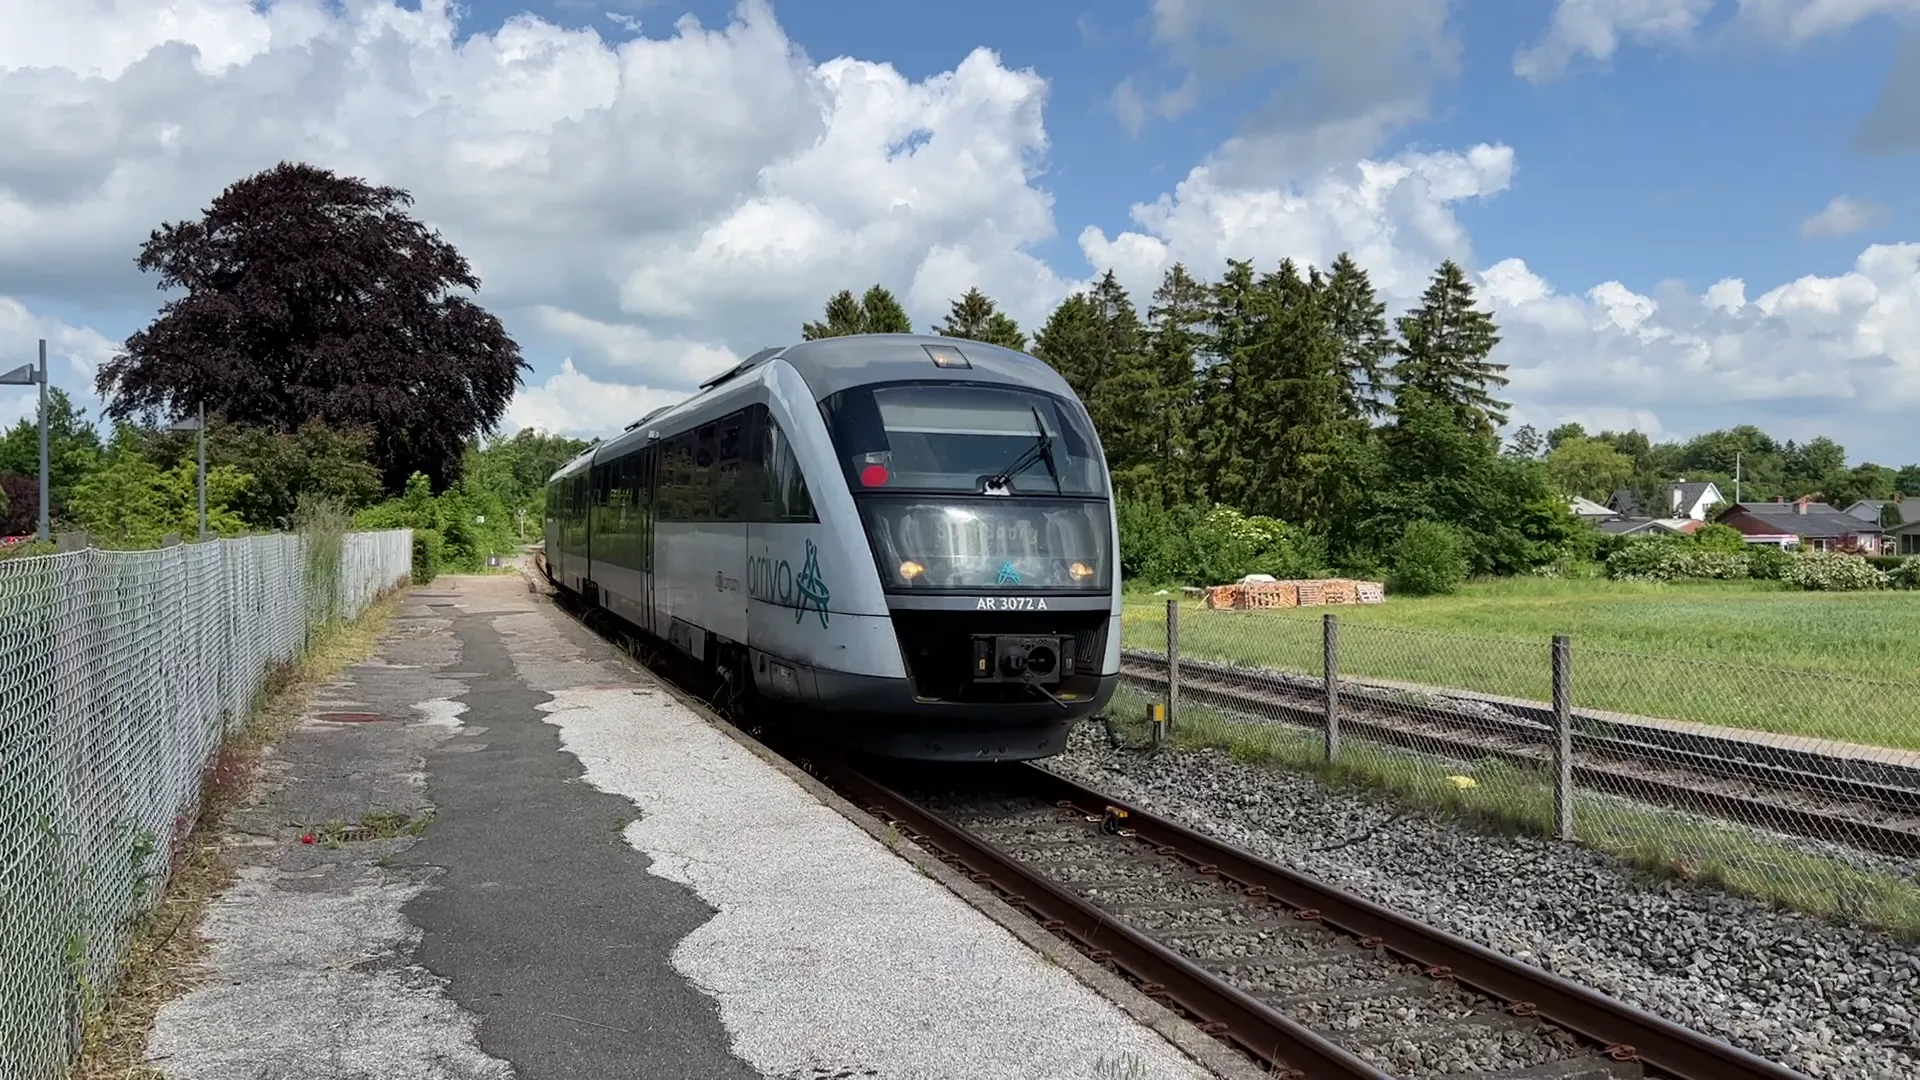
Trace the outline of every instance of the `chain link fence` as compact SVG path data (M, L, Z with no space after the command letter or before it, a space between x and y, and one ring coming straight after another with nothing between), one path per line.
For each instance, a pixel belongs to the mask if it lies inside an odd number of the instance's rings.
M86 1004L111 984L138 918L156 901L179 843L198 813L201 779L225 733L243 723L272 668L297 658L325 622L357 616L380 592L404 582L411 563L410 531L346 534L336 546L291 535L271 535L129 552L90 549L0 562L0 1075L10 1080L55 1080L76 1052Z
M1920 939L1920 708L1920 680L1888 681L1586 648L1566 636L1533 642L1390 627L1332 613L1219 610L1172 601L1125 613L1125 680L1164 709L1152 737L1227 750L1239 758L1319 774L1332 784L1375 791L1414 805L1505 830L1551 836L1605 850L1649 871L1716 883L1746 895Z

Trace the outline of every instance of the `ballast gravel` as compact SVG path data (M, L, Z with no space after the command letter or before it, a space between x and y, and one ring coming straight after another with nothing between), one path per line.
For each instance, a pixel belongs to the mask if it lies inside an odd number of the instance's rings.
M1066 750L1046 767L1231 843L1708 1034L1822 1080L1902 1080L1920 1075L1920 950L1878 933L1773 909L1707 887L1643 878L1606 855L1544 839L1486 833L1355 793L1330 791L1308 776L1242 763L1217 750L1146 752L1110 749L1098 725L1081 725Z

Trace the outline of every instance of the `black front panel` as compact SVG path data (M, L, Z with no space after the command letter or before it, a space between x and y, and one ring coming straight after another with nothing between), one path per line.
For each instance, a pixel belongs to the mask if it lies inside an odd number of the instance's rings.
M1089 696L1097 690L1099 670L1104 657L1111 611L1102 611L1014 612L893 611L892 618L914 694L921 699L969 703L1012 702L1029 703L1044 695L1018 682L978 679L975 669L977 639L983 636L1051 637L1071 639L1073 674L1043 684L1048 692L1065 699Z

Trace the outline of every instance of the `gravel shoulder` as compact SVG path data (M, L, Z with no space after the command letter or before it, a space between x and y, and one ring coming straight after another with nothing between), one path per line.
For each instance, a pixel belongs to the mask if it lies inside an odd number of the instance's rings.
M1110 750L1098 725L1082 725L1050 768L1227 841L1438 925L1823 1080L1889 1080L1920 1075L1920 950L1878 934L1765 907L1706 887L1643 878L1602 854L1537 838L1490 834L1356 793L1329 791L1311 777L1242 763L1218 750Z

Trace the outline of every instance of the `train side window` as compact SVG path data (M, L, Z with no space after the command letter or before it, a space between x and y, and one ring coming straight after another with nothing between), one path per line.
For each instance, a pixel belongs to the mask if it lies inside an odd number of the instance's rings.
M745 410L723 418L718 424L717 459L714 478L712 516L717 521L736 522L747 520L750 515L745 510L749 495L742 482L743 453L747 423Z
M814 522L817 518L801 468L790 442L776 419L767 412L760 427L757 468L761 501L760 520L776 522Z

